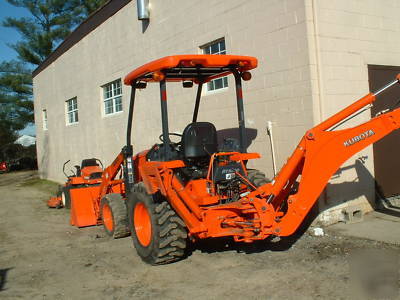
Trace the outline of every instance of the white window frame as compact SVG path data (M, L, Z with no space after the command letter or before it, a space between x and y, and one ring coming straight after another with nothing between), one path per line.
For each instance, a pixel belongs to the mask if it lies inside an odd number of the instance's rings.
M42 112L42 127L44 131L48 130L48 122L47 109L43 109Z
M75 97L65 101L66 113L66 121L67 125L71 125L79 123L78 108L77 97Z
M226 47L225 38L221 38L221 39L216 40L200 47L203 53L203 54L224 55L226 54ZM207 83L206 88L207 93L212 93L220 91L225 90L228 88L228 76L223 77L212 80L211 81ZM216 88L215 89L215 85L217 81L222 83L222 87ZM213 47L215 48L217 45L217 49L213 49Z
M121 79L117 79L102 86L103 96L103 112L104 116L108 116L120 113L124 112L123 111L123 104L122 99L123 95L122 88L122 81ZM107 105L107 104L111 103L111 106Z

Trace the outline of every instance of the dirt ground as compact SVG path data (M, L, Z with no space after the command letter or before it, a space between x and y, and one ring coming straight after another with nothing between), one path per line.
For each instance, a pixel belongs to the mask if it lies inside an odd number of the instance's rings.
M249 246L210 242L198 245L186 259L177 263L157 267L145 265L137 256L130 238L111 240L105 235L101 227L79 229L69 226L69 211L65 209L47 209L45 202L56 188L53 184L37 180L36 172L19 172L0 175L0 299L9 299L194 299L350 299L352 287L350 283L349 258L353 250L366 248L389 249L399 252L400 247L379 242L342 236L328 229L324 237L315 237L305 232L298 240L292 239L279 242L264 242Z

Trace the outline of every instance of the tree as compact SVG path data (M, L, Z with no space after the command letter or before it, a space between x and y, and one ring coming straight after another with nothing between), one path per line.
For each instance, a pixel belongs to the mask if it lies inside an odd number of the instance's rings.
M32 80L31 72L34 68L42 63L52 52L70 33L75 27L106 2L108 0L5 0L13 6L25 8L30 12L31 17L18 18L8 17L3 21L3 26L15 29L21 36L21 40L9 46L17 52L18 60L0 63L0 148L6 144L15 141L17 131L22 129L33 121Z
M22 40L10 46L17 52L20 59L25 62L35 65L39 65L53 51L55 47L67 37L73 28L84 20L90 14L106 2L105 0L71 0L67 1L63 0L6 0L12 5L25 8L31 13L32 17L28 18L19 18L7 17L3 23L3 26L15 29L21 34Z
M4 122L8 122L13 130L19 130L23 128L26 123L33 122L33 104L31 100L32 90L32 82L31 71L23 63L16 61L11 61L9 62L2 62L0 65L0 120L5 120Z
M79 7L79 9L80 13L83 18L83 20L87 18L90 15L97 10L107 2L107 0L77 0L77 5L75 6Z
M4 62L0 64L0 149L6 145L14 142L18 136L17 135L17 131L23 129L28 124L33 122L33 103L31 99L32 89L32 84L31 71L23 63L16 61L12 61L10 62Z

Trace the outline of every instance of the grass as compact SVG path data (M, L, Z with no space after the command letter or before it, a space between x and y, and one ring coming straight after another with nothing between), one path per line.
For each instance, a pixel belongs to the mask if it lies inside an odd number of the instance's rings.
M58 183L48 180L37 178L33 178L27 180L20 184L21 187L31 187L37 189L41 191L47 192L51 194L55 194L58 192L59 188L60 185Z

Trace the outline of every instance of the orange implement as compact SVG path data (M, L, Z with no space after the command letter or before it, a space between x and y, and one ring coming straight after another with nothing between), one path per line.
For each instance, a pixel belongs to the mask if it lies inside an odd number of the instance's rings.
M71 224L78 227L83 227L97 225L98 223L98 219L96 215L94 204L94 199L96 199L99 193L99 186L94 186L90 187L82 187L70 190L71 196Z
M56 196L58 197L51 197L47 202L47 206L50 208L61 208L63 207L62 200L61 196Z

